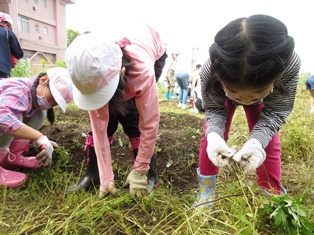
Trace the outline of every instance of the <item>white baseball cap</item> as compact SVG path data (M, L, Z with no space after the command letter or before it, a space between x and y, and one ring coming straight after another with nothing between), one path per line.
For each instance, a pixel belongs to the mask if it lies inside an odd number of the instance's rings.
M73 98L74 102L80 109L87 110L96 110L104 106L110 101L116 90L119 84L122 61L122 52L119 46L113 41L104 40L104 39L92 33L79 35L70 45L65 52L65 60L74 85L73 90Z
M52 95L54 99L59 106L62 110L64 112L66 111L67 103L71 102L73 100L72 91L72 87L73 89L71 78L69 73L67 69L66 68L58 67L54 67L56 68L51 68L46 71L47 75L49 78L49 87Z

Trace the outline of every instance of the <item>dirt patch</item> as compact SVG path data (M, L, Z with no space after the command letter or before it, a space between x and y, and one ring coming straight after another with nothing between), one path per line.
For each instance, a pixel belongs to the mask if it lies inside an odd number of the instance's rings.
M198 160L199 145L203 127L203 118L198 116L193 115L187 109L184 113L168 112L161 112L160 127L156 146L157 154L157 165L161 184L165 187L169 184L178 194L187 193L197 189L196 169ZM86 133L90 130L90 123L87 111L77 110L69 110L64 114L56 108L56 123L52 126L46 124L42 127L41 131L47 135L51 140L55 141L69 153L70 162L66 169L69 173L73 172L75 175L79 176L82 164L85 164L86 159L84 151ZM117 185L121 184L125 179L125 175L119 175L119 172L127 171L131 166L131 156L128 138L123 132L121 127L115 134L111 149L115 173L115 180ZM160 106L165 108L176 109L176 102L161 102Z

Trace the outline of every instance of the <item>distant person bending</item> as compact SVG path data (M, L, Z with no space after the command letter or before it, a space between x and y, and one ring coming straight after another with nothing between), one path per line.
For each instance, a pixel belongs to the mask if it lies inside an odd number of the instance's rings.
M202 66L201 64L197 64L196 67L196 68L191 77L191 94L193 105L193 109L191 110L197 113L203 112L205 111L202 105L202 101L201 86L200 74Z
M276 18L265 15L252 15L252 16L235 19L229 23L216 34L214 41L209 50L209 58L203 66L201 74L203 102L205 109L205 124L200 147L198 175L199 189L195 205L213 200L216 178L220 168L228 165L230 160L240 163L246 173L256 171L258 184L266 193L275 194L285 194L286 190L281 183L281 159L279 133L278 132L293 109L299 77L300 59L294 50L294 39L288 33L286 26ZM235 151L226 144L233 115L238 105L242 105L245 111L250 132L249 138L239 151Z
M306 89L309 90L310 96L311 96L310 99L310 112L313 113L314 113L314 75L310 75L306 81Z
M175 74L175 79L177 83L179 88L178 95L178 108L185 110L187 109L187 104L189 93L189 87L190 73L189 69L185 69L187 68L182 64L182 62L178 57L174 68Z

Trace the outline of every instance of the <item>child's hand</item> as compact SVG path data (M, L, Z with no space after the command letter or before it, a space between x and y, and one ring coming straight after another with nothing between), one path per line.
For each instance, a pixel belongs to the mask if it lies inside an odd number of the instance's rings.
M244 168L244 172L247 173L259 167L264 161L266 157L266 154L261 144L258 140L254 139L250 139L250 140L246 142L241 150L234 154L232 158L235 162L239 162L242 167Z
M229 159L235 154L236 150L231 148L227 146L226 142L217 134L213 132L212 132L207 135L207 149L206 149L209 160L216 166L219 167L224 167L229 165Z
M146 194L146 190L148 185L147 178L147 172L145 171L138 171L133 169L128 176L126 182L125 180L124 186L130 185L129 186L130 194L133 196L140 197Z
M52 154L54 150L54 148L50 140L45 136L42 136L38 138L34 143L35 146L40 148L41 150L36 156L38 163L43 163L43 166L50 166L52 163Z

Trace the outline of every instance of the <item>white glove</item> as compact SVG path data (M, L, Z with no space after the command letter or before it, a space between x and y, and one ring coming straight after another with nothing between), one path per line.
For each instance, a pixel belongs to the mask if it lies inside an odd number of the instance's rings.
M50 142L54 149L58 148L59 147L57 143L53 141L50 140Z
M217 133L212 132L208 134L207 135L207 147L206 149L209 160L216 166L219 167L229 166L229 159L235 154L236 150L229 147L228 147L226 143Z
M147 173L146 171L138 171L133 169L128 176L124 184L124 186L130 185L129 186L129 190L131 195L133 196L140 197L146 193L147 185L148 187L147 176L146 177Z
M52 163L52 154L54 150L54 148L51 142L47 137L48 136L40 136L34 143L34 144L36 147L40 147L41 151L36 155L36 159L38 160L38 163L43 163L43 166L50 166Z
M240 165L244 168L244 172L247 173L259 167L264 161L266 157L266 154L261 144L258 140L254 139L249 139L244 145L233 157L233 161L240 162Z

